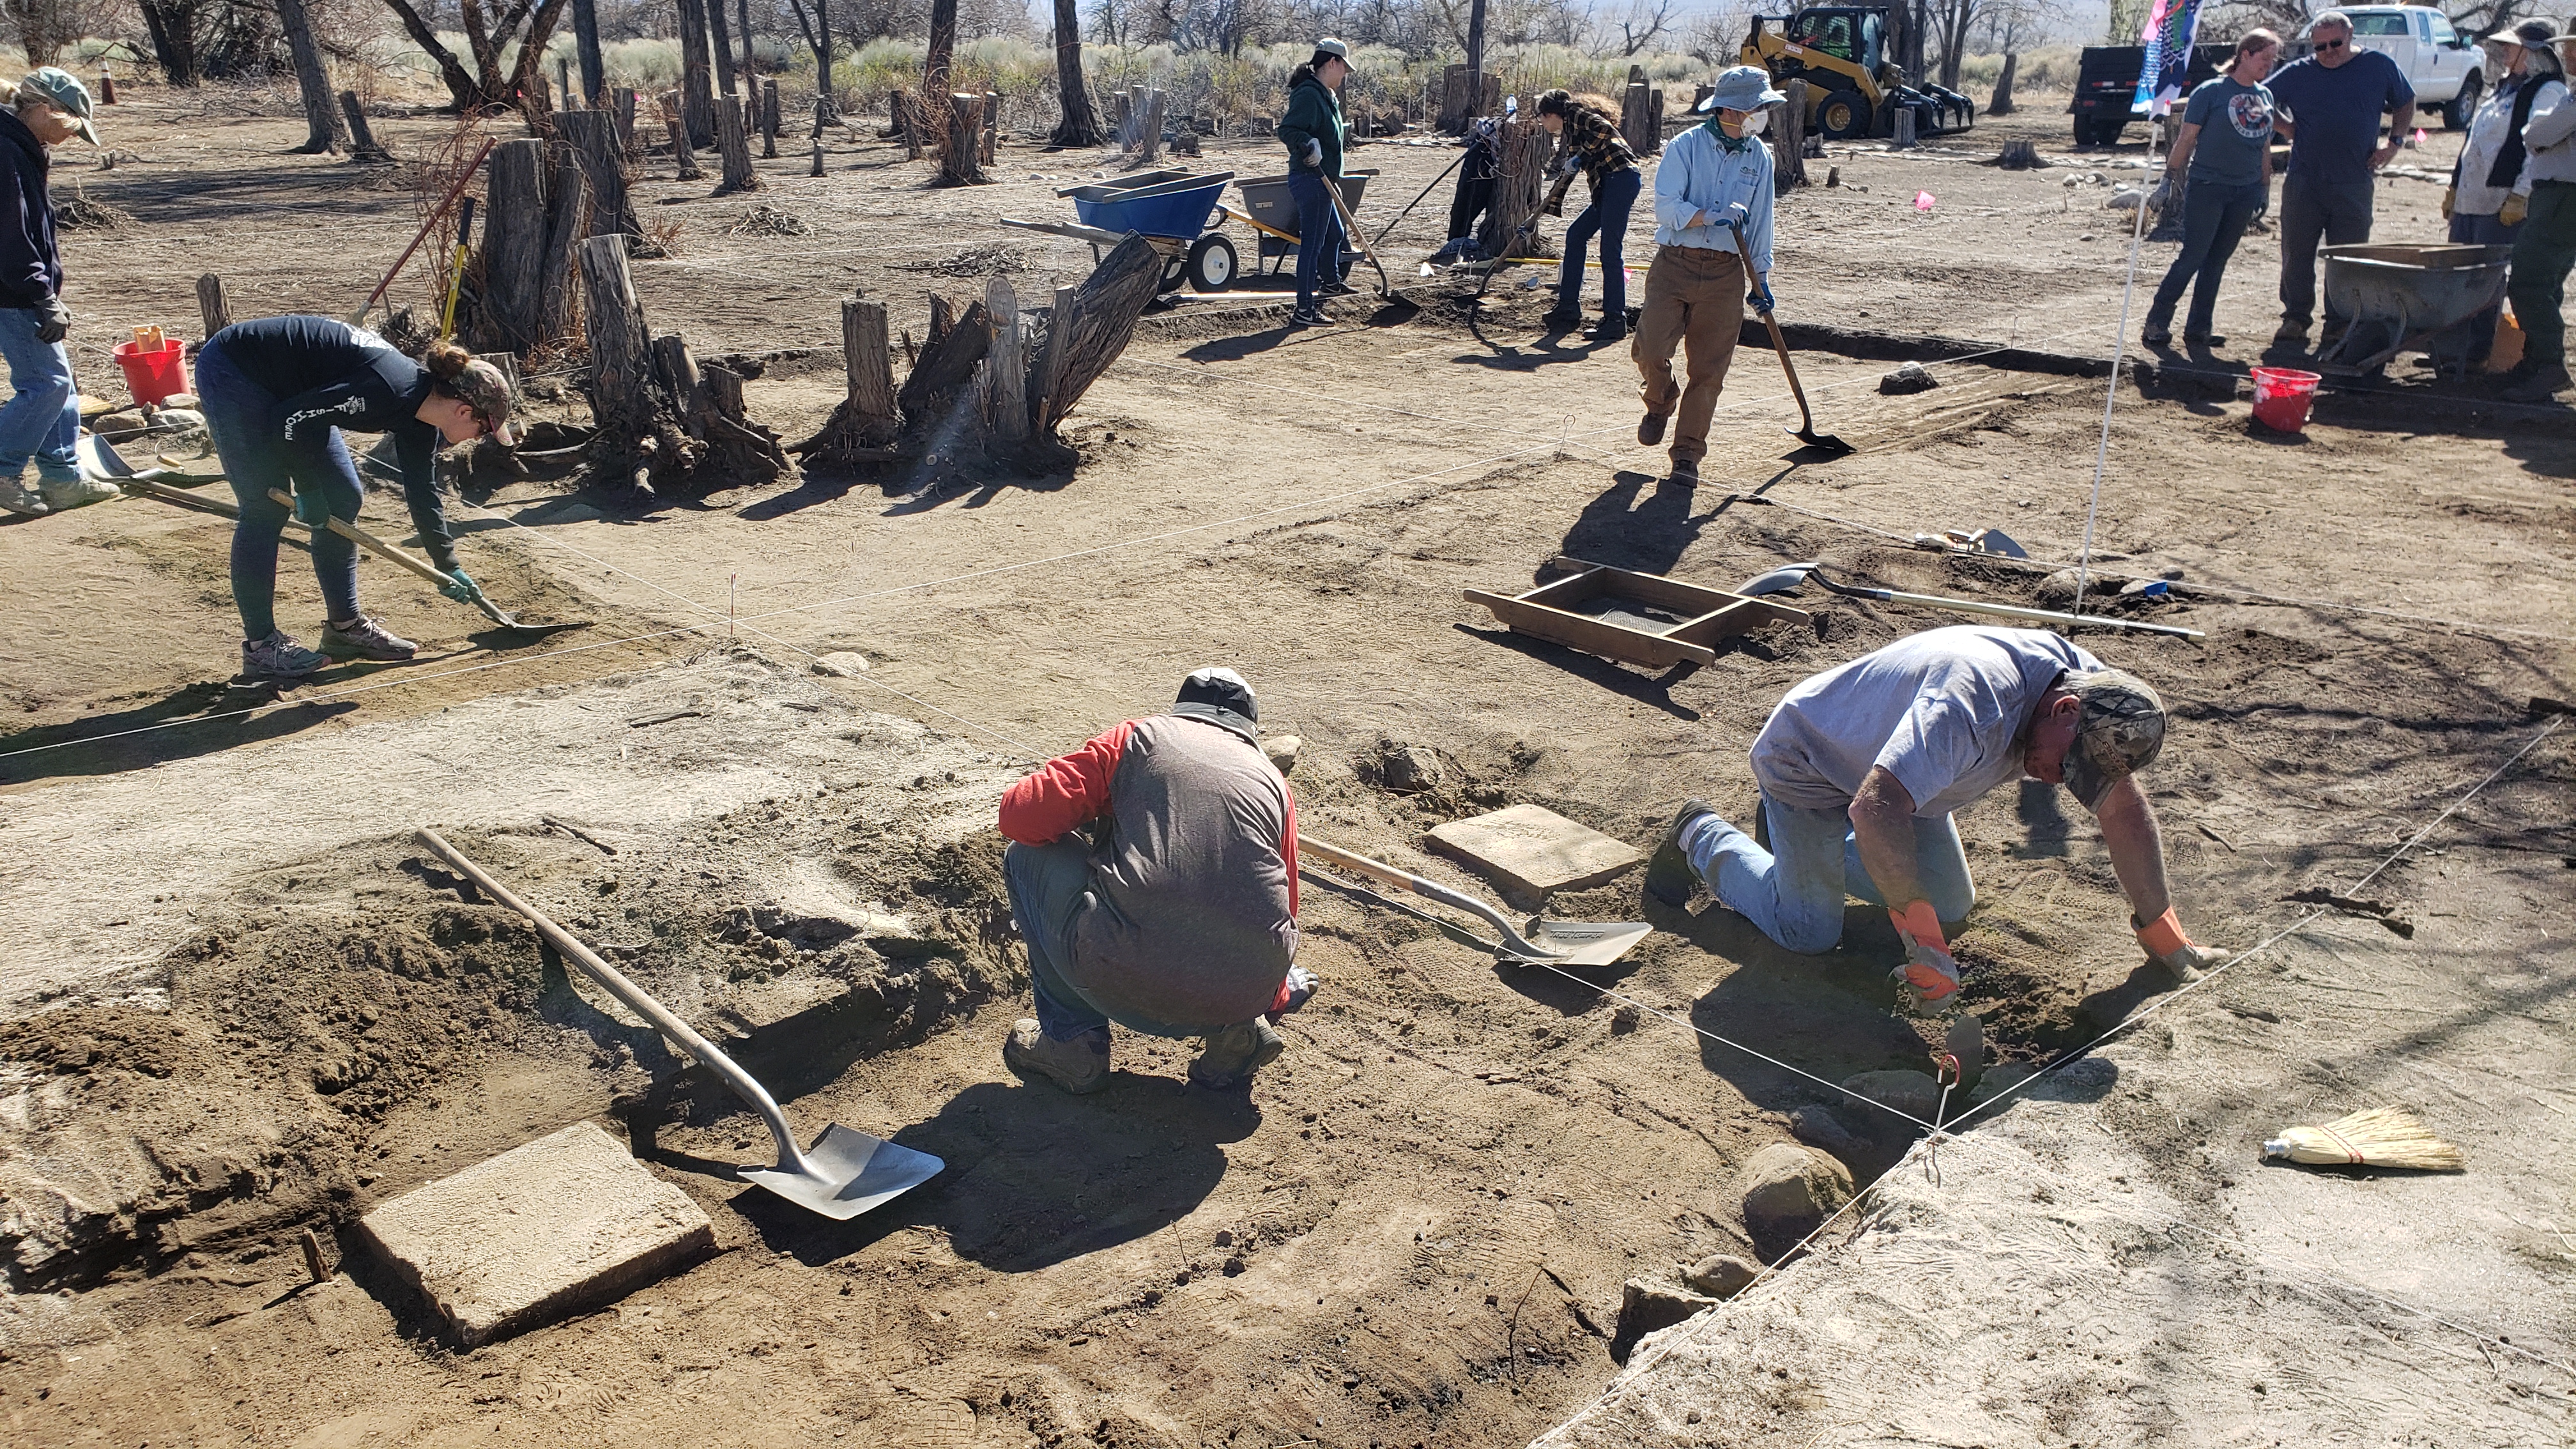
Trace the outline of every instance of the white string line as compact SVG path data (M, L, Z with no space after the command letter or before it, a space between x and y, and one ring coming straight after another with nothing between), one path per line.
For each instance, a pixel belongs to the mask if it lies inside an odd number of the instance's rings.
M2107 388L2096 461L2077 565L2078 577L2073 613L2080 614L2089 579L2091 549L2107 463L2115 405L2145 227L2148 195L2142 186L2139 196L2113 353L2111 379ZM2169 169L2165 184L2170 185L2172 177Z

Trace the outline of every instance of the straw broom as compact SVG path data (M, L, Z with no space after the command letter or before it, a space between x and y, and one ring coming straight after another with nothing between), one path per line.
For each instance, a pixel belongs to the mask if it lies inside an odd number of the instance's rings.
M2353 1165L2444 1172L2465 1170L2465 1157L2460 1148L2433 1135L2414 1115L2402 1109L2385 1107L2355 1112L2321 1127L2293 1126L2263 1144L2263 1154L2304 1164Z

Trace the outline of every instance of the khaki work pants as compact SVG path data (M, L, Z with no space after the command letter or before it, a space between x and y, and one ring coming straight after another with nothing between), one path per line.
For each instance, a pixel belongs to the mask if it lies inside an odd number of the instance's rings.
M1741 328L1748 278L1736 253L1695 247L1659 246L1645 281L1643 306L1630 350L1642 377L1641 398L1649 416L1678 416L1669 451L1673 460L1696 462L1707 454L1707 432ZM1677 345L1685 352L1687 385L1676 383L1671 360Z

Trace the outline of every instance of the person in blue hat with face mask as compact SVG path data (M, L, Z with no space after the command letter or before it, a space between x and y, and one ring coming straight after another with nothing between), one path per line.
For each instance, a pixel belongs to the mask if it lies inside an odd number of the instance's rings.
M1644 447L1663 441L1669 420L1680 413L1670 449L1670 480L1680 487L1695 487L1713 413L1749 301L1762 314L1772 310L1766 280L1771 261L1774 188L1772 155L1760 139L1765 108L1785 100L1759 66L1739 66L1724 72L1698 109L1709 118L1668 144L1655 179L1656 252L1646 277L1643 308L1631 343L1645 412L1636 437ZM1686 355L1686 378L1676 380L1670 359L1678 346ZM1737 227L1751 255L1738 255Z

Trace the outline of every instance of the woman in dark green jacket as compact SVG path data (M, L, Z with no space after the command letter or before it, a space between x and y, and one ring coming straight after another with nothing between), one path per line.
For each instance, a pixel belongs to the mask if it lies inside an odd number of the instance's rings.
M1289 189L1298 211L1299 254L1296 271L1297 303L1290 325L1316 325L1329 321L1321 310L1320 297L1346 294L1353 290L1340 280L1345 235L1328 186L1338 186L1342 175L1345 132L1338 92L1350 71L1347 46L1337 38L1320 39L1311 60L1291 74L1287 108L1276 133L1289 151Z

